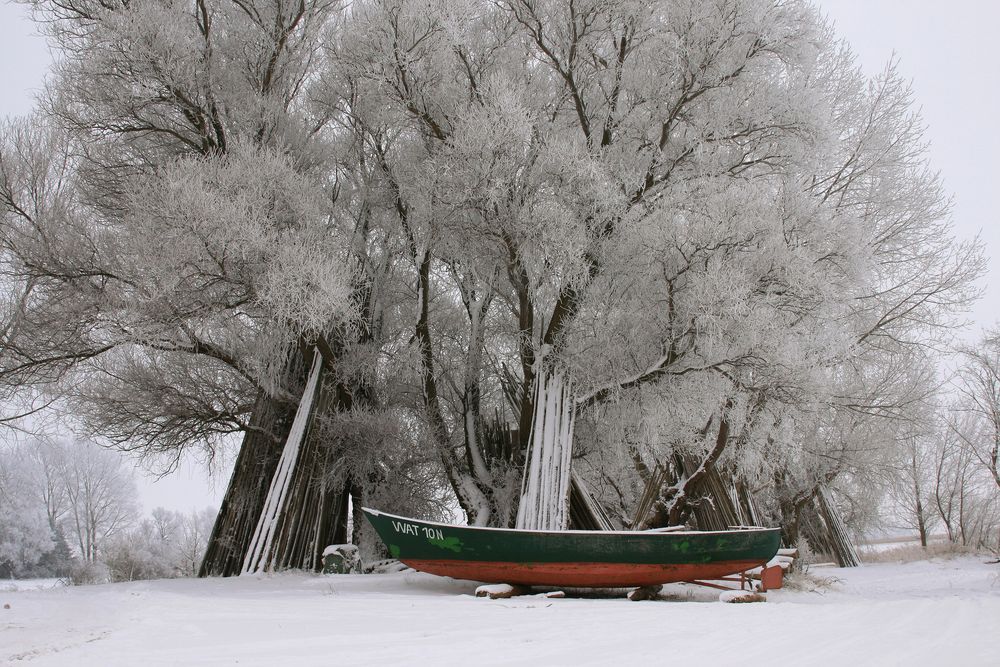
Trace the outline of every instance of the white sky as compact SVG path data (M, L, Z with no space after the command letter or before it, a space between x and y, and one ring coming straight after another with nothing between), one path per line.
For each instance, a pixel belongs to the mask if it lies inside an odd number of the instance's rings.
M957 237L971 238L980 233L989 257L989 274L984 282L985 294L972 311L974 326L969 338L978 338L980 328L1000 324L1000 161L1000 132L997 127L1000 107L1000 59L997 55L997 27L1000 23L1000 2L987 0L822 0L818 4L836 25L837 33L850 43L867 73L876 74L895 54L902 74L912 80L916 101L926 122L932 168L938 169L954 199L953 220Z
M851 44L866 72L875 74L896 54L901 72L911 80L926 123L933 166L941 172L947 187L954 197L954 219L956 236L969 239L980 233L989 255L990 273L984 282L985 295L972 311L974 326L968 337L977 337L979 329L1000 323L1000 159L1000 131L996 128L1000 99L1000 60L997 56L996 28L1000 23L1000 3L989 0L823 0L817 4L836 24L837 32ZM29 113L34 93L40 88L52 57L23 6L0 0L0 107L0 116ZM154 483L150 478L140 485L146 509L160 505L183 511L218 503L225 489L225 467L210 481L195 461L186 461L176 473Z

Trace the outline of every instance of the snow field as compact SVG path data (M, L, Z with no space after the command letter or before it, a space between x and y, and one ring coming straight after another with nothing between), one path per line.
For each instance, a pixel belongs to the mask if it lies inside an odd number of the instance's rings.
M166 580L82 587L0 592L0 664L65 665L424 665L585 665L664 664L693 659L716 665L772 665L785 662L800 665L1000 665L1000 567L971 558L942 561L869 565L849 570L824 569L813 572L842 580L819 593L784 589L768 593L768 602L739 605L718 603L718 591L679 585L665 587L667 601L633 602L622 599L548 599L530 596L497 601L473 597L477 584L411 572L367 576L290 574L202 580Z

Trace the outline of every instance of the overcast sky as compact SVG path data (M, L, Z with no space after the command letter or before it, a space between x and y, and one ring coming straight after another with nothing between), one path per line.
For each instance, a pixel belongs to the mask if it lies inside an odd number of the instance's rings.
M881 70L895 53L901 73L911 80L926 124L933 167L941 172L947 188L954 196L955 235L965 239L980 234L989 255L990 273L982 284L987 292L971 313L975 324L968 337L977 337L980 329L1000 322L1000 133L996 128L1000 99L1000 60L997 56L996 30L1000 22L1000 3L993 0L824 0L817 4L836 24L837 32L851 44L863 68L871 75ZM0 1L0 116L29 113L34 92L40 88L52 57L23 6ZM218 503L225 488L224 478L208 482L194 462L183 465L179 472L161 481L141 483L146 509L159 505L186 510Z
M1000 60L997 55L997 27L1000 23L1000 3L993 0L905 0L825 0L819 4L836 25L837 32L849 42L868 74L876 73L896 54L902 74L913 81L914 95L927 127L932 167L940 171L947 188L954 197L953 219L957 236L968 239L980 233L989 255L990 272L983 284L987 291L972 312L974 327L970 334L975 338L982 327L995 326L1000 320L1000 133L997 128L1000 105Z

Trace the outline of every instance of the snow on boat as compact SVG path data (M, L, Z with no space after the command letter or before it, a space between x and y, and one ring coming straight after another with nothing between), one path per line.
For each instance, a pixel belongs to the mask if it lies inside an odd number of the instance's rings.
M774 557L779 547L780 529L744 528L722 531L545 531L459 526L419 520L363 508L364 512L393 557L417 570L438 575L490 583L569 587L628 587L717 578L762 566Z

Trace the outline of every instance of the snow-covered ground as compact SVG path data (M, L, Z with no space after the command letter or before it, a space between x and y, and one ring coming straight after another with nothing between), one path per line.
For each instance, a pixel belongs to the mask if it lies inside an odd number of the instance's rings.
M531 596L498 601L472 597L477 584L410 572L381 575L318 576L299 574L203 580L167 580L108 585L0 591L0 663L50 665L409 665L584 664L588 665L677 664L690 660L722 665L1000 665L1000 566L969 557L952 560L870 565L850 570L814 569L813 574L841 579L823 592L785 590L769 592L766 604L722 604L710 589L671 585L668 601L632 602L621 599L548 599Z
M34 590L56 588L62 587L66 585L66 581L58 578L38 578L36 579L0 580L0 594L9 592L29 590Z

